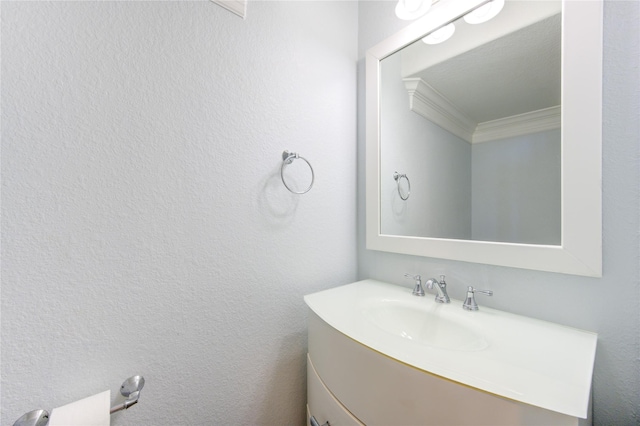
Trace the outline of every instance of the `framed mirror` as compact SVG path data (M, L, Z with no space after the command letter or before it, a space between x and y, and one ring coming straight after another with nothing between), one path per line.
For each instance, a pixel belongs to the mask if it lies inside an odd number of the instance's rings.
M488 2L484 0L439 0L426 16L369 50L366 59L366 182L366 231L367 249L589 276L602 275L601 196L602 1L573 1L507 0L499 16L479 25L466 23L468 15ZM427 44L429 39L454 26L453 36L438 44Z

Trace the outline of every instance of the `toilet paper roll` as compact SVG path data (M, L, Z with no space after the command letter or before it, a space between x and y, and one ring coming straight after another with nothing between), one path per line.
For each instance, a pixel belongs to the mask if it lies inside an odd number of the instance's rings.
M48 426L110 426L110 389L100 393L69 404L53 409L50 416Z

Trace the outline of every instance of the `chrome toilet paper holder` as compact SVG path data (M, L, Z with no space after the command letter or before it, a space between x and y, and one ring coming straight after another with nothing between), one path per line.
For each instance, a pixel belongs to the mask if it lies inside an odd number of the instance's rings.
M120 389L120 393L127 399L123 402L110 408L110 414L127 409L138 402L140 392L144 386L145 382L144 378L141 376L132 376L125 380ZM34 410L25 414L16 421L12 426L46 426L49 421L49 412L41 409L39 410Z

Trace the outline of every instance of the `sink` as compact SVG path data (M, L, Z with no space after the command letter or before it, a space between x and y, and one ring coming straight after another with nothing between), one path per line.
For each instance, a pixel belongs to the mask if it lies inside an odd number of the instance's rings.
M464 314L469 314L460 309L459 315L455 315L455 311L446 311L435 306L436 309L427 309L433 305L425 303L420 305L391 300L383 300L371 303L361 311L364 317L382 330L395 336L413 341L418 344L431 346L443 349L465 351L479 351L488 347L488 343L479 329L472 324L471 317L465 321Z
M358 282L308 295L304 299L309 308L324 322L352 340L402 363L457 383L510 399L579 418L586 418L589 404L597 334L493 309L483 306L477 311L462 310L462 301L452 299L450 304L435 303L431 294L424 297L413 297L411 289L374 280L364 280Z

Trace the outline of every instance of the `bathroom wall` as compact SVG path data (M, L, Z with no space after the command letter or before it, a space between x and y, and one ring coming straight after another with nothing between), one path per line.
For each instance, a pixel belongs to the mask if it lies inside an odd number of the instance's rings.
M114 403L123 379L141 373L147 382L138 405L112 417L112 425L289 425L305 423L306 309L301 297L305 294L356 280L356 104L357 4L353 2L249 2L245 21L209 1L187 2L106 2L2 2L2 328L2 424L10 425L25 412L39 408L50 409L110 388ZM284 149L297 151L312 163L317 177L313 189L302 197L288 193L279 178L281 155Z
M452 238L471 238L471 205L472 201L471 186L471 168L472 149L470 144L426 119L409 108L409 96L401 75L401 54L385 57L381 67L381 117L381 150L384 160L381 164L381 233L396 235L415 235ZM408 200L404 201L399 196L397 182L392 178L395 171L408 176L411 183L411 192ZM406 191L406 181L401 181L401 190Z
M560 128L536 133L473 144L472 149L472 175L471 179L472 193L472 232L474 240L495 241L518 243L557 245L561 243L561 141Z
M478 296L479 304L597 332L599 336L593 384L594 419L596 425L631 425L640 423L640 303L640 161L640 83L639 64L640 2L609 0L605 2L604 42L603 177L603 249L604 273L602 278L590 278L372 251L365 249L364 208L364 59L366 50L402 28L406 23L395 18L393 2L360 2L359 19L358 147L359 180L358 209L359 278L374 278L410 287L410 283L403 278L403 272L418 273L426 276L447 274L451 298L462 299L467 285L493 289L493 298Z

